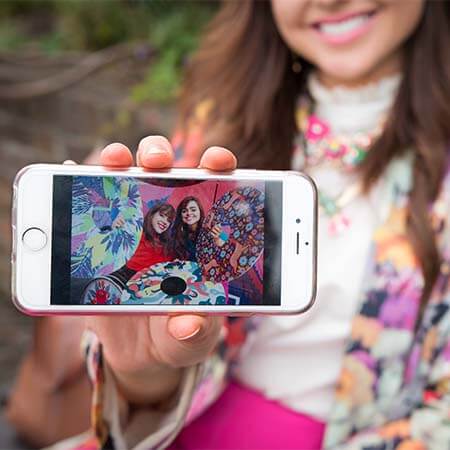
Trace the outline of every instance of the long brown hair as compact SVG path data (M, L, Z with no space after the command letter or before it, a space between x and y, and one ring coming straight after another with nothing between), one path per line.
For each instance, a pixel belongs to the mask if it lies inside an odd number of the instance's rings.
M269 2L247 1L225 2L208 29L201 46L188 67L181 99L181 128L186 127L197 105L206 99L212 100L213 105L204 124L205 135L203 145L222 145L231 149L237 154L240 166L269 169L289 169L294 136L298 133L295 121L295 106L299 95L306 94L306 80L312 66L305 61L301 61L303 69L298 75L292 71L292 53L280 36L273 19ZM425 283L422 298L424 305L440 272L440 257L428 215L428 208L438 195L446 167L450 137L450 53L448 47L450 40L450 4L446 2L432 2L428 1L420 24L405 45L403 79L384 131L359 169L366 193L383 173L392 159L409 150L413 150L414 160L413 184L407 218L407 230L409 238L422 269Z
M175 257L182 259L188 259L190 255L187 247L187 243L189 240L195 243L198 237L205 214L199 199L193 196L188 196L181 201L177 208L175 221L173 226L173 230L171 244L171 250ZM183 211L191 201L196 203L200 212L200 218L195 231L192 232L187 225L183 222L182 215Z
M170 225L167 230L160 234L156 233L153 227L152 222L153 216L158 212L163 215L166 216L171 223L173 222L175 215L175 210L171 204L165 203L159 203L152 207L146 214L144 218L143 229L144 234L146 238L153 246L162 247L165 254L169 254L169 247Z

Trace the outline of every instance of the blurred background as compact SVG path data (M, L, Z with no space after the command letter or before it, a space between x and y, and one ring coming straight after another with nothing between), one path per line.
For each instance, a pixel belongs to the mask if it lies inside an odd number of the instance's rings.
M6 397L21 357L30 343L32 320L15 310L11 302L10 287L10 235L11 185L16 172L27 164L41 162L61 162L66 159L81 161L94 151L113 141L122 141L134 149L142 137L148 134L170 135L175 119L175 106L184 64L196 46L202 30L217 8L217 2L161 0L0 0L0 393L3 401ZM24 448L0 415L0 449Z

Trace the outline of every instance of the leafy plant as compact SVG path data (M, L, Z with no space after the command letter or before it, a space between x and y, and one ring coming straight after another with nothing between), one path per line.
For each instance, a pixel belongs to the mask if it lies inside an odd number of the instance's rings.
M165 13L154 8L155 18L153 25L149 32L148 40L156 49L158 56L149 69L144 81L135 87L132 92L132 99L137 102L148 101L167 102L173 100L181 79L183 65L190 53L196 48L201 32L215 10L215 4L205 3L188 2L176 3L178 8L174 8L174 2L153 0L154 6L170 3L171 7Z
M137 103L145 101L167 102L172 100L177 93L184 61L197 45L201 31L216 9L216 2L186 0L182 1L168 0L94 0L90 1L76 0L0 0L0 51L18 51L30 47L48 54L54 54L70 50L93 51L124 42L147 42L156 52L144 80L132 89L131 98Z

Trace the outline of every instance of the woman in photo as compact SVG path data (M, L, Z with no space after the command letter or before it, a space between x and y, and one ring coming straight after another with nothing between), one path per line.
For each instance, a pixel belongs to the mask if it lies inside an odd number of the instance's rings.
M193 196L188 196L182 200L177 208L175 221L172 230L172 240L171 249L175 259L192 261L196 261L196 244L199 233L201 229L204 218L204 211L199 199Z
M134 274L155 264L169 261L173 259L169 246L170 229L173 223L175 216L175 210L169 203L162 203L156 205L146 213L143 225L143 232L137 248L135 252L128 262L121 268L108 276L116 281L123 287ZM117 218L114 226L120 226L120 222Z

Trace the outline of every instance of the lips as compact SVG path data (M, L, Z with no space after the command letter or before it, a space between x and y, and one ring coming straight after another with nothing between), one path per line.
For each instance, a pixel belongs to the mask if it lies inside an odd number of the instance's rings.
M377 11L367 11L331 17L329 17L313 23L312 26L319 34L324 39L332 43L344 43L350 41L364 33L369 27Z
M165 231L167 227L165 223L159 222L157 222L157 224L161 231Z

